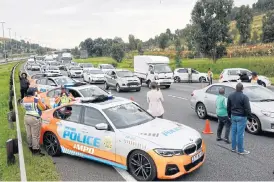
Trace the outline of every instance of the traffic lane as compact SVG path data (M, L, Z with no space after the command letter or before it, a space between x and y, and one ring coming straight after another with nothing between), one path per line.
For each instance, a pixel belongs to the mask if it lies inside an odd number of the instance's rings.
M227 145L221 142L218 143L215 141L216 135L203 135L204 138L207 145L207 159L203 167L191 174L178 179L181 180L221 180L271 180L272 175L270 170L273 169L273 164L270 162L274 160L271 152L274 149L271 147L273 140L273 135L267 136L257 136L246 134L246 148L250 150L251 148L251 154L247 156L240 156L237 154L230 152L230 145ZM198 119L195 113L190 108L188 101L176 98L170 97L168 95L177 93L178 91L172 87L169 89L161 89L165 98L164 106L165 110L164 118L182 123L194 128L201 132L204 127L204 121ZM147 109L146 96L146 92L150 90L143 86L141 92L127 92L117 93L112 90L113 95L129 98L131 97L142 106ZM212 119L211 128L214 133L217 129L217 121ZM185 88L192 87L198 85L180 85L174 84L175 88L179 88L183 86ZM254 171L255 173L249 175L249 171ZM209 174L215 174L213 175L207 175ZM185 94L190 94L190 92Z
M223 142L216 142L216 132L218 124L216 119L210 118L211 130L215 133L212 135L206 135L202 134L203 137L207 146L206 161L202 167L193 173L177 179L180 180L187 180L194 181L199 180L218 181L223 180L228 181L233 180L273 180L273 175L272 173L274 168L273 163L274 159L273 154L274 149L273 144L274 134L270 134L259 136L257 136L245 133L245 145L246 149L251 151L251 154L247 156L242 156L231 152L231 145L226 144ZM165 111L164 118L184 124L185 124L195 129L200 132L204 130L205 121L198 118L195 112L191 109L188 101L176 98L172 98L168 99L165 99L164 105ZM147 110L148 107L146 100L145 93L149 90L146 88L142 88L142 91L135 94L134 95L134 100ZM123 92L121 93L113 93L114 95L129 98L134 94L132 92ZM162 92L165 98L169 98L168 95L171 90L167 89L163 89Z
M112 167L111 166L100 163L94 161L68 155L63 155L59 157L53 157L57 171L60 175L62 181L124 181L124 180L120 174ZM27 72L31 75L39 73L38 71L29 71Z

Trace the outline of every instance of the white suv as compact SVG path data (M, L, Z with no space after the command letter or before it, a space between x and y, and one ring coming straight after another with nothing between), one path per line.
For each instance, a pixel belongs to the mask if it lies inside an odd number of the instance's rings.
M227 68L229 69L224 69L220 75L219 81L220 83L225 82L233 82L238 81L240 77L239 74L246 72L249 78L251 79L251 71L243 68ZM270 86L271 86L271 82L267 77L258 75L260 76L257 77L263 82L263 86L267 87Z

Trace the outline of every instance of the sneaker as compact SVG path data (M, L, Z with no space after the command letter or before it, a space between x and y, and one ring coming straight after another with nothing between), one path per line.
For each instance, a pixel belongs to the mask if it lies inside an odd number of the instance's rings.
M33 155L42 157L46 155L40 151L42 150L39 149L37 150L33 150Z
M230 140L228 139L224 139L224 140L227 144L231 144Z
M236 150L234 149L230 150L233 152L236 152Z
M218 137L217 138L216 140L218 141L221 141L222 139Z
M246 155L250 153L250 151L245 150L242 152L237 152L241 155Z

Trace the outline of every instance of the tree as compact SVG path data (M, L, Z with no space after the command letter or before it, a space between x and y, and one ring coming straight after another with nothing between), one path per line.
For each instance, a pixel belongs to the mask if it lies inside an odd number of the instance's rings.
M138 53L139 55L143 55L144 53L143 49L143 45L142 41L138 41L137 46Z
M187 24L185 28L184 28L182 32L182 36L186 43L186 45L189 51L193 50L195 47L195 34L196 30L194 26L195 25Z
M164 50L166 47L167 49L169 39L168 35L165 33L161 33L159 37L159 41L158 39L159 43L159 47Z
M263 26L262 28L263 32L262 37L262 41L265 43L274 42L274 11L272 11L268 13L263 17L262 23L263 21Z
M220 59L225 52L225 45L231 41L229 37L229 15L231 11L233 3L233 0L198 0L196 3L192 12L192 21L196 29L194 37L198 50L206 56L212 58L215 63L219 57Z
M252 43L257 43L259 40L259 36L257 31L253 31L252 39Z
M111 54L112 58L118 62L121 62L123 59L125 55L125 53L124 48L122 44L115 43L112 45Z
M132 50L136 50L137 48L137 43L135 39L134 35L132 35L130 34L128 38L129 42L129 48L132 52Z
M240 34L240 43L247 43L251 36L251 25L253 20L253 16L252 11L247 4L247 6L242 5L244 6L241 6L239 11L236 16L236 26Z
M180 40L178 37L175 42L176 50L176 55L175 60L176 66L177 68L181 66L181 53L183 50L183 46L182 48Z

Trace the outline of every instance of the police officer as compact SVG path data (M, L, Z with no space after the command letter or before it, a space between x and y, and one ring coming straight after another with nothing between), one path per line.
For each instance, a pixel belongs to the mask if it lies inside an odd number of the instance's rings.
M46 155L41 152L39 143L40 137L41 123L41 119L42 111L47 109L45 108L47 108L35 94L35 90L33 88L29 88L27 92L27 96L25 97L24 98L22 103L26 111L24 121L25 119L25 124L27 135L27 141L29 148L33 154L34 155L42 156Z

